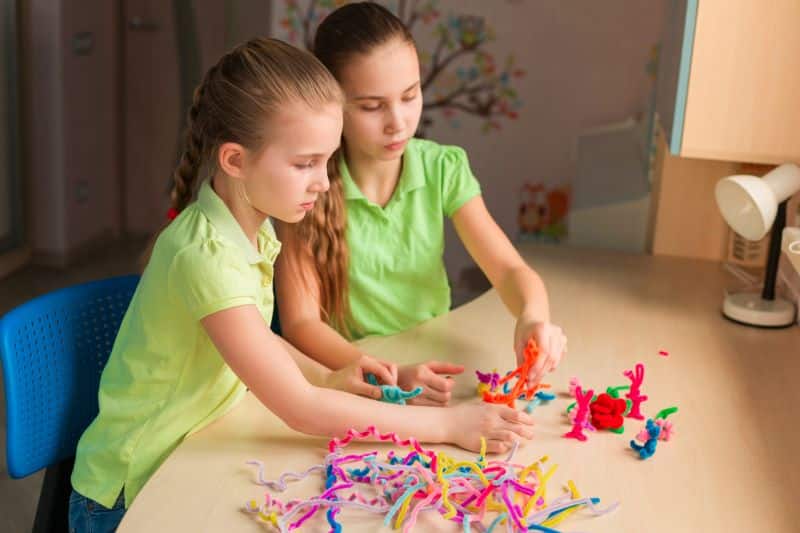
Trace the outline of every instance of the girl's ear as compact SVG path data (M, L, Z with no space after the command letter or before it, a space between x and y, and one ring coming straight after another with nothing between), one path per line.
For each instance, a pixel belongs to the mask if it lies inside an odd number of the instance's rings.
M244 178L244 171L245 149L241 144L228 142L221 145L218 150L218 166L225 174L234 178Z

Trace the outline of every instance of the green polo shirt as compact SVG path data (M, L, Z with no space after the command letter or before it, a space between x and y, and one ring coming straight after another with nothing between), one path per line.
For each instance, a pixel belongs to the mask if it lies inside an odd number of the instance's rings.
M218 311L244 305L256 304L268 327L273 313L273 263L281 247L268 220L259 231L256 249L209 183L201 185L197 201L188 206L160 235L123 320L109 359L101 377L99 392L99 413L80 439L71 480L75 491L111 508L124 486L126 509L158 467L187 435L201 428L226 412L243 396L246 388L224 361L200 323L201 318Z
M350 334L355 339L370 335L388 335L404 330L448 311L451 304L451 295L443 259L444 245L444 216L452 217L459 208L481 192L479 184L471 171L466 154L460 147L442 145L426 140L412 139L404 151L401 176L389 202L383 207L368 200L354 182L344 159L340 163L347 214L346 236L349 249L349 301L353 323Z

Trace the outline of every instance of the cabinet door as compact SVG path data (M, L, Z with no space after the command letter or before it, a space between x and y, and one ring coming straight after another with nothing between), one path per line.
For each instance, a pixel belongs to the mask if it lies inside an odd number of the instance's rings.
M774 0L768 3L749 0L687 0L676 18L682 17L681 34L674 30L665 39L664 79L675 78L674 114L667 113L671 151L685 157L778 164L783 162L800 160L800 25L800 2L796 0ZM676 41L681 43L677 70L669 62L674 61Z
M662 37L656 95L656 108L671 152L676 155L680 154L687 92L698 0L675 0L669 3L669 10Z
M703 0L698 7L691 71L689 82L681 153L686 156L780 164L789 160L800 160L800 0L773 0L766 2L747 0Z

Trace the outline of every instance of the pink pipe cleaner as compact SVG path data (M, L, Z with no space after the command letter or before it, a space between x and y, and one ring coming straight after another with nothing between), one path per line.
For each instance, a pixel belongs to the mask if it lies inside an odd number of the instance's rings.
M594 393L591 389L584 393L581 386L577 384L575 394L577 405L577 412L574 420L572 429L563 435L565 438L574 438L581 441L586 441L587 439L582 430L587 428L588 422L589 407Z
M669 441L675 434L673 423L665 419L658 419L654 421L661 429L659 440L665 441Z
M412 446L417 452L430 458L433 462L433 466L435 471L436 455L434 452L422 448L419 442L415 438L401 439L393 432L383 434L379 433L375 426L368 426L365 431L359 432L353 429L348 430L344 439L333 438L329 443L329 450L331 453L347 445L354 439L363 439L369 437L374 437L382 441L389 441L402 446Z
M582 385L578 377L571 377L569 381L569 392L571 396L575 396L576 391L577 387L583 386Z
M630 390L625 397L631 400L631 407L629 413L625 416L631 418L641 420L645 420L640 410L640 404L647 400L648 396L640 394L640 388L644 378L644 365L638 362L635 367L635 371L628 370L624 371L624 376L631 380Z

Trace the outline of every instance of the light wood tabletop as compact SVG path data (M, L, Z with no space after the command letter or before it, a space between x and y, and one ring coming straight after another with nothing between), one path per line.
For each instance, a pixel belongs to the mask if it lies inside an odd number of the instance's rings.
M537 436L520 448L514 461L527 464L546 454L559 467L549 484L551 496L571 479L585 496L601 497L601 506L621 502L613 513L596 518L580 512L558 526L559 530L602 532L749 531L800 532L800 516L795 515L800 497L800 455L797 451L800 396L800 328L761 331L724 320L719 311L727 279L719 263L548 246L522 246L522 254L543 277L549 289L553 321L564 327L569 339L569 352L547 380L560 397L535 409ZM254 459L265 462L267 479L274 479L286 471L300 471L323 462L328 440L304 436L289 429L250 394L224 417L186 439L156 472L133 503L120 527L120 532L185 531L265 532L270 528L243 510L247 500L263 500L265 489L256 483L257 470L245 462ZM396 336L366 339L360 344L373 355L405 363L437 359L465 363L466 372L456 379L458 401L477 401L475 370L511 370L515 366L511 347L514 322L494 289L456 310ZM677 434L668 442L659 442L655 457L640 461L628 445L644 424L627 418L624 435L589 431L586 443L561 437L571 428L563 412L571 400L564 396L571 376L596 389L629 384L622 372L641 361L646 367L642 392L650 397L641 407L645 415L654 416L659 409L674 405L681 410L670 418ZM380 517L354 510L339 515L346 531L383 531ZM324 480L316 477L293 484L279 499L318 495ZM429 513L420 515L415 531L458 531L461 527ZM324 516L305 524L303 531L328 531ZM447 446L428 446L461 458L474 458L473 454ZM377 443L352 444L348 450L389 449Z

